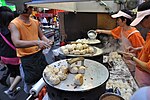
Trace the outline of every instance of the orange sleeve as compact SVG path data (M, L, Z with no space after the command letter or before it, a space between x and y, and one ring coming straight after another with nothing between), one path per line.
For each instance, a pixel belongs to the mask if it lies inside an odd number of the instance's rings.
M135 33L129 37L129 40L134 48L141 47L143 46L145 42L143 38L140 34L141 33L137 32ZM138 55L140 51L138 51L137 53Z
M140 34L141 33L137 32L135 33L129 37L129 40L134 48L143 46L145 42L143 38Z
M146 37L146 41L148 41L150 38L150 32L148 32Z
M121 27L117 26L119 27L112 29L114 30L111 30L112 35L115 39L119 39L121 37L120 32L121 34Z
M150 71L150 55L148 55L148 58L149 60L146 65L148 66L148 67Z

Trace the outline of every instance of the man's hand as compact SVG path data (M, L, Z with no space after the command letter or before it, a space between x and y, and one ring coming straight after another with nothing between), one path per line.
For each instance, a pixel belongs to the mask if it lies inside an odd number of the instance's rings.
M97 29L95 32L99 34L102 33L100 29Z
M47 41L48 47L45 48L51 48L51 47L54 43L54 41L49 40Z
M50 47L52 46L48 43L40 40L38 42L37 40L37 45L39 49L45 49Z
M52 46L54 43L55 42L50 40L46 43L50 46Z

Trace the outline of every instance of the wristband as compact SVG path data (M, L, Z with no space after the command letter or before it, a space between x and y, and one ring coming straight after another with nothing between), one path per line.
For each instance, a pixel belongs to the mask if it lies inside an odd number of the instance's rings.
M136 56L132 56L131 59L133 62L134 60L132 59Z

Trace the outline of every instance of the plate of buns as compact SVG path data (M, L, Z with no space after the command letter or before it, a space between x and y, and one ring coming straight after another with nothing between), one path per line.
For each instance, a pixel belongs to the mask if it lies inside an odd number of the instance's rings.
M104 83L108 80L109 76L109 72L107 68L103 65L98 62L92 60L86 59L82 59L82 61L72 62L74 63L68 63L68 60L72 60L70 59L65 59L53 63L47 66L46 67L43 72L43 79L44 79L46 83L55 88L68 91L82 91L94 88ZM73 57L72 59L74 59Z
M90 57L99 55L103 53L103 50L97 47L93 46L89 46L88 44L80 43L71 43L73 44L68 44L64 46L62 46L61 45L60 50L62 53L63 54L67 56L71 56L76 57L77 56Z

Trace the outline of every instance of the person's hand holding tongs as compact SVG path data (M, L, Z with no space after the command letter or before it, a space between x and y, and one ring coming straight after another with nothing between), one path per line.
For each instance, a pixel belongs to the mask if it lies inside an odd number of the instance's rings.
M118 53L122 54L125 59L129 60L133 60L133 57L135 57L135 55L131 53L120 51Z

